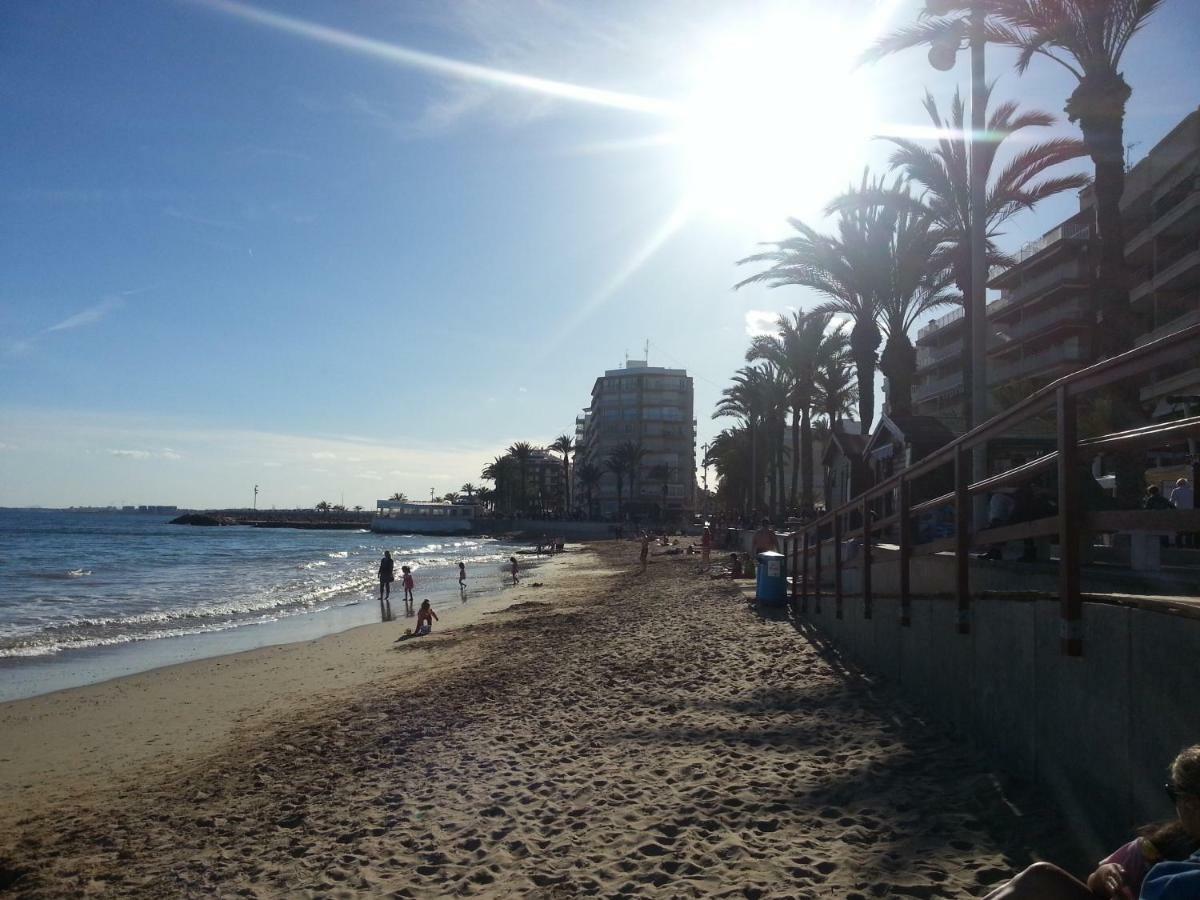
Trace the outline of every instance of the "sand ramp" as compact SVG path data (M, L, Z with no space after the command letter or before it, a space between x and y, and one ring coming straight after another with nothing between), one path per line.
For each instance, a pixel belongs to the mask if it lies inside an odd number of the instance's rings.
M462 664L407 683L374 684L356 699L239 738L225 752L196 761L186 771L57 816L32 815L3 843L6 866L30 872L17 886L32 897L105 890L128 896L525 896L952 897L980 895L1046 837L1029 831L1029 817L1016 818L978 758L903 711L893 696L831 664L790 622L759 619L728 585L699 577L694 561L655 559L647 575L575 573L539 590L538 600L426 645L431 658L475 645ZM604 563L618 566L637 549L609 546L599 551Z

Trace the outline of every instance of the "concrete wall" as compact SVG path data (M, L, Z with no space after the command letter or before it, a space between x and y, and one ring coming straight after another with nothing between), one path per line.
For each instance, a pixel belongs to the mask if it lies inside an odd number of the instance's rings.
M1058 602L990 596L973 602L971 634L957 634L954 601L943 597L913 597L910 627L899 624L899 601L893 598L875 599L872 618L864 619L862 598L845 597L842 620L836 619L834 599L827 592L818 615L811 598L804 618L861 666L889 679L930 715L974 743L1001 770L1042 784L1076 828L1079 846L1097 859L1127 839L1137 825L1175 815L1162 792L1166 766L1182 747L1200 742L1200 620L1169 611L1095 602L1084 603L1083 624L1084 656L1075 659L1060 653Z

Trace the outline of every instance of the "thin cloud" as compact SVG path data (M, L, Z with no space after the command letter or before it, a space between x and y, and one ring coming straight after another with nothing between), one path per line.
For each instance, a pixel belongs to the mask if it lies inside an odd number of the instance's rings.
M317 451L310 454L312 459L317 460L333 460L337 458L336 454L326 451Z
M45 333L49 333L73 329L93 324L100 321L110 313L124 306L123 296L108 296L99 302L45 329Z

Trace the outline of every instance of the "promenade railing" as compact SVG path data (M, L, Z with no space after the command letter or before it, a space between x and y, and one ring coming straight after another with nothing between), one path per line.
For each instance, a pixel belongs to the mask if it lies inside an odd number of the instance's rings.
M896 536L900 625L911 626L911 562L914 557L953 551L958 633L970 634L972 600L970 570L971 550L1017 540L1057 537L1059 550L1058 573L1061 651L1068 656L1082 655L1081 535L1096 532L1200 532L1200 509L1087 510L1082 502L1080 473L1091 456L1104 452L1126 453L1200 438L1200 416L1191 416L1082 439L1078 435L1079 401L1097 395L1121 381L1148 377L1156 368L1180 365L1200 366L1200 325L1193 325L1127 352L1062 377L894 475L866 489L850 501L796 528L791 544L792 600L806 613L811 596L819 613L823 596L822 547L832 541L832 597L837 618L843 617L844 542L861 538L861 590L864 618L873 617L872 565L877 536L889 531ZM1033 520L976 530L972 526L973 497L1029 481L1051 472L1057 472L1057 511ZM1033 419L1053 419L1058 448L1013 469L971 482L971 449L1009 433L1014 426ZM953 533L918 542L914 518L948 508L953 510Z

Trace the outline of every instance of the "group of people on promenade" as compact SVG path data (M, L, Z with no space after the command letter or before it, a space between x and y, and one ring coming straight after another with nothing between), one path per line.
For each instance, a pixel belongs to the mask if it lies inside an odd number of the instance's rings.
M1100 862L1084 883L1053 864L1042 862L1036 863L987 896L985 900L1141 900L1198 900L1200 896L1200 744L1179 752L1169 768L1169 779L1163 788L1176 810L1176 819L1144 826L1134 839L1120 847Z

